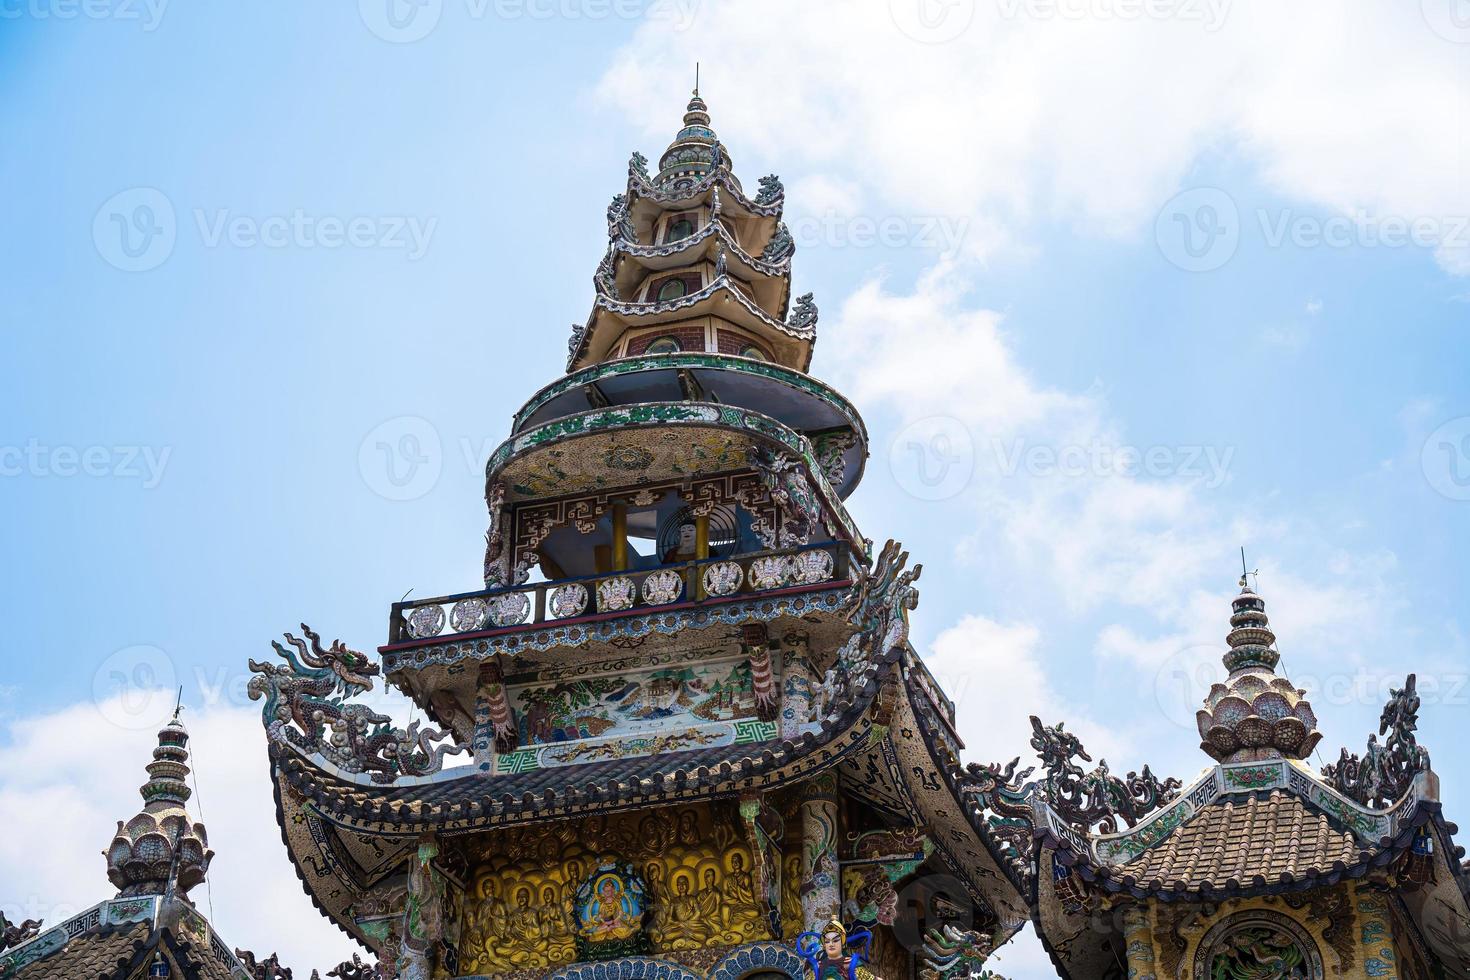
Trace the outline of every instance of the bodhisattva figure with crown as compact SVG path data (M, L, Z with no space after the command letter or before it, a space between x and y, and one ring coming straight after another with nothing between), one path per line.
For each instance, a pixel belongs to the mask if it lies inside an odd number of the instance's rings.
M855 929L850 933L834 918L819 932L804 932L797 939L797 949L811 970L812 980L877 980L876 976L865 966L871 934L867 929ZM852 947L861 947L851 952L847 951Z

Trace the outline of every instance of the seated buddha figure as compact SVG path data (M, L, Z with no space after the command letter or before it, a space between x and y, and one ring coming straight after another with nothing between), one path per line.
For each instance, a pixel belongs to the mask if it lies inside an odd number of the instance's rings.
M599 879L590 898L580 911L579 935L591 942L600 942L629 938L637 933L641 925L635 904L627 893L622 881L615 875L607 874Z
M666 950L688 950L699 949L711 942L716 933L717 908L706 907L713 893L705 892L706 899L704 904L690 890L690 880L686 873L674 878L675 894L667 897L661 905L656 925L658 942Z

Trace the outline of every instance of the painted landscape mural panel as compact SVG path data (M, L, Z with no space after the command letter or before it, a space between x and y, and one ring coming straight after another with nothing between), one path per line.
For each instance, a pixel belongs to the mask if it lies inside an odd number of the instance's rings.
M756 715L750 664L743 659L714 663L700 663L662 668L636 674L585 678L516 687L510 690L523 745L543 745L584 739L620 737L667 730L671 724L684 723L693 726L752 718Z

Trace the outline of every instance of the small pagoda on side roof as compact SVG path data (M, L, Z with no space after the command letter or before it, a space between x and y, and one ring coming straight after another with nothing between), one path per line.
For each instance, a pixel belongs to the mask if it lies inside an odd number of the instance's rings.
M571 335L566 374L531 395L486 465L483 581L463 593L395 602L376 660L307 630L276 644L277 658L252 665L251 695L262 701L282 837L306 891L324 914L373 953L377 977L725 980L810 977L965 978L1026 921L1027 850L996 830L967 793L951 704L907 642L919 570L893 542L874 555L843 504L863 475L868 435L855 407L809 373L819 314L810 294L791 299L792 238L782 221L784 190L774 175L747 196L697 91L655 173L638 153L607 213L608 247L593 276L593 310ZM380 677L413 700L434 726L399 728L356 698Z
M1399 978L1415 980L1470 977L1470 878L1440 807L1437 777L1415 735L1419 705L1413 674L1390 698L1376 736L1361 759L1344 750L1340 761L1317 772L1306 761L1322 737L1306 694L1277 672L1280 660L1263 601L1243 579L1232 604L1225 681L1213 685L1197 718L1202 748L1216 763L1188 786L1144 772L1113 776L1104 761L1085 772L1075 760L1091 761L1075 735L1033 719L1033 745L1045 766L1045 778L1010 791L1027 799L1033 810L1037 878L1031 901L1033 921L1062 977L1227 980L1250 978Z
M203 823L194 821L188 810L189 736L178 713L160 730L146 781L139 789L145 805L132 819L118 822L117 830L105 852L107 878L117 890L116 895L52 927L36 920L14 925L0 917L0 979L9 980L134 980L157 977L181 980L254 980L254 975L218 936L189 894L204 882L213 856Z

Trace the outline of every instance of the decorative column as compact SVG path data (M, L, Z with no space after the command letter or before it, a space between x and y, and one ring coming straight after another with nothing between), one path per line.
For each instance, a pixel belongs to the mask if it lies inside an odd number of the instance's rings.
M805 795L800 807L802 839L801 847L803 883L800 887L803 923L808 930L819 931L823 925L837 917L840 905L838 862L837 858L838 814L836 774L828 771L804 784Z
M780 714L780 736L784 739L796 739L810 719L812 694L812 688L817 679L810 663L807 634L792 632L783 637L782 673L784 680L783 696Z
M405 900L401 947L397 965L398 980L431 980L436 949L444 935L444 895L443 882L432 862L438 854L437 843L431 834L420 839L416 852L409 858L408 890Z
M497 660L480 664L477 681L472 749L475 765L482 771L490 771L496 754L507 754L516 748L518 740L516 724L507 699L502 671Z
M782 939L782 928L780 911L781 887L780 817L766 806L762 795L757 791L743 794L740 800L739 809L753 857L758 899L766 919L771 939Z
M1156 980L1155 958L1147 910L1139 905L1129 905L1123 911L1123 929L1130 980Z
M1371 886L1359 885L1356 894L1356 905L1360 921L1360 934L1365 975L1369 977L1396 980L1401 975L1394 946L1390 905L1386 893Z
M767 628L764 624L750 624L742 627L742 644L751 669L756 711L760 721L776 721L778 709Z

